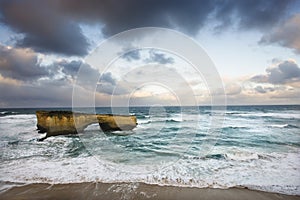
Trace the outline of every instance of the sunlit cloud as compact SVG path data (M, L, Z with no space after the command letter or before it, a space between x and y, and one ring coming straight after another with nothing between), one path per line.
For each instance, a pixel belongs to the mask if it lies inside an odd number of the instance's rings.
M297 54L300 54L300 14L295 14L279 25L275 27L268 33L264 35L260 41L261 44L270 44L274 43L286 47L294 49Z

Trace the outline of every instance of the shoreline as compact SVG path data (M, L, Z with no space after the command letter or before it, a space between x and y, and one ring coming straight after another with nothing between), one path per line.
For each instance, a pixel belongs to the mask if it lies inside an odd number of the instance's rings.
M202 188L190 187L162 186L143 183L113 183L91 182L85 182L83 183L53 184L43 183L34 183L23 185L13 187L0 193L0 199L4 200L13 199L17 200L22 199L98 199L104 200L119 199L123 200L132 199L144 199L163 200L171 199L219 199L229 200L242 199L254 200L261 199L266 200L281 199L300 200L300 195L289 195L246 189L248 188L239 188L237 187L226 189Z

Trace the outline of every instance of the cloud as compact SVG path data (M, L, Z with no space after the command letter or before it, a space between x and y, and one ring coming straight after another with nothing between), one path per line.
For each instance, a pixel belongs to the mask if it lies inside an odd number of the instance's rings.
M116 83L116 82L115 78L112 77L112 73L110 72L105 72L107 73L103 73L100 78L100 81L107 82L105 83L110 83L111 85L115 85Z
M272 105L295 104L299 104L299 96L300 88L295 88L289 85L274 85L270 83L261 83L259 84L252 82L245 78L244 80L238 79L235 80L237 82L242 81L238 84L241 86L241 92L236 94L230 95L227 94L227 101L228 105L250 105L254 104L263 105ZM228 92L227 86L225 91Z
M282 46L294 49L296 53L300 54L300 14L296 14L288 19L284 22L274 28L270 33L266 34L261 38L260 43L263 44L274 44L272 43L278 44Z
M150 53L150 57L146 59L145 60L146 63L151 63L168 64L172 64L174 63L174 59L171 57L167 57L166 54L157 52L153 50L152 50L148 53Z
M272 83L276 84L298 81L300 81L300 69L298 65L293 61L284 61L273 68L269 68L268 67L267 72L269 75L269 81Z
M0 73L0 83L4 84L13 85L21 85L21 82L18 80L6 77L3 77Z
M240 94L235 95L227 96L227 102L234 104L293 104L299 104L300 80L300 69L296 62L292 59L283 61L277 59L273 59L272 62L273 62L272 66L268 67L265 74L259 74L250 78L245 78L241 80L242 90Z
M129 93L128 89L124 87L119 84L118 85L114 85L107 83L99 83L97 88L97 92L100 93L110 95L115 95L113 96L118 95L116 96L121 95L125 95Z
M153 49L149 49L143 50L137 49L124 54L124 55L121 57L127 61L131 62L132 61L139 61L139 60L145 63L146 64L152 63L152 64L156 63L164 65L165 64L172 64L175 62L173 58L172 57L168 57L168 55L160 51Z
M110 95L119 95L128 94L129 90L129 88L126 88L124 82L117 81L117 79L113 77L112 73L110 72L105 72L107 73L103 73L100 78L97 87L97 92L98 92Z
M5 107L31 107L36 106L34 107L57 106L70 106L72 101L72 87L68 84L66 82L62 83L57 87L58 82L55 84L47 82L41 82L38 84L24 84L18 85L6 83L0 80L0 88L1 94L0 101L0 105L3 105Z
M29 49L24 49L7 47L0 44L0 74L4 77L25 81L33 81L44 76L47 76L49 73L47 69L45 67L41 66L40 62L36 53Z
M268 81L268 75L264 75L261 74L253 76L250 80L251 81L259 83L267 83Z
M135 60L139 60L141 59L140 50L134 50L129 52L128 52L123 55L122 58L123 58L130 62L131 61Z
M70 0L62 1L59 6L64 12L70 15L77 20L81 20L83 19L94 22L100 20L105 25L103 31L105 35L112 35L128 29L148 26L171 27L180 27L185 31L194 35L204 23L208 16L214 9L214 1L199 1L193 0L188 3L176 0L171 2L166 0L158 1L141 1L137 0L109 1L90 1Z
M300 89L298 88L299 89L291 88L293 89L283 90L279 91L271 96L269 97L272 99L283 99L285 104L293 101L294 102L297 104L299 104L300 102L299 103L300 95Z
M229 83L225 85L225 89L226 95L237 95L241 93L242 91L242 89L240 85L236 83Z
M244 77L228 78L223 78L225 84L225 88L227 99L228 105L249 105L253 104L262 105L268 105L299 104L300 80L300 69L296 62L292 59L283 61L276 59L272 59L272 66L266 68L266 73L256 75L252 77Z
M227 19L238 19L238 25L244 29L255 28L263 29L268 28L277 23L286 10L288 5L293 1L289 0L279 0L265 1L261 0L249 1L238 1L233 0L223 1L201 0L203 1L193 0L188 2L184 2L177 0L171 2L167 0L155 1L141 1L137 0L115 1L92 1L66 0L60 4L60 8L66 13L70 14L75 18L85 18L94 21L100 19L105 26L104 31L105 35L110 35L132 28L150 26L155 26L177 28L190 34L196 34L204 25L210 17L217 13L215 17L222 25L227 24Z
M52 64L46 65L42 65L42 58L39 58L37 53L30 49L24 48L16 48L0 45L0 74L5 78L9 78L21 81L34 82L41 78L46 78L52 81L54 85L59 79L70 79L75 80L80 67L82 67L82 74L85 75L81 77L80 81L86 85L90 82L90 76L93 75L100 77L99 71L86 64L80 60L73 60L69 61L65 60L54 61Z
M254 88L257 92L262 93L266 93L266 91L262 86L258 86Z
M102 28L102 33L106 36L110 36L119 32L134 28L150 26L154 26L172 28L179 30L191 35L195 35L207 24L214 26L215 22L218 22L218 28L221 29L234 25L245 30L251 29L268 30L279 22L282 17L293 0L274 0L270 1L260 0L249 1L221 0L191 0L187 2L176 0L171 1L167 0L155 1L125 0L117 0L113 1L107 0L100 1L90 0L85 1L79 0L46 0L42 1L28 0L2 0L0 3L0 22L6 25L22 35L24 37L16 38L16 45L23 47L29 47L39 52L57 53L67 55L74 55L81 56L87 54L89 45L86 38L81 31L80 24L101 24Z
M233 25L235 21L239 27L246 30L249 29L253 29L266 30L278 23L280 19L284 15L289 4L293 3L293 0L287 1L276 0L266 1L259 0L247 1L249 0L243 1L227 1L216 1L218 5L216 11L216 16L219 21L221 21L220 28Z
M96 83L91 80L91 76L98 78L100 77L99 72L95 69L79 60L75 60L69 61L65 60L55 61L53 63L46 65L42 65L44 57L38 58L38 54L29 49L15 48L0 45L0 89L1 93L0 100L0 105L4 107L11 107L54 106L72 106L72 92L78 70L80 69L83 75L79 80L76 80L77 85L84 89L84 93L91 93L90 87ZM110 74L104 74L104 80L112 83L113 80ZM83 93L80 98L87 98L88 96Z
M88 41L82 33L78 23L74 22L55 7L51 1L43 1L27 0L23 1L13 0L4 0L0 2L0 22L10 27L18 33L21 33L23 37L19 38L16 38L16 45L20 47L29 47L39 52L46 53L57 53L67 55L77 55L79 56L86 55L88 51Z
M271 92L275 91L275 89L271 87L264 87L260 85L258 86L257 86L253 89L256 91L259 93L265 94L263 93Z
M281 84L286 84L300 81L300 69L296 62L292 60L287 60L277 64L273 67L271 67L266 69L267 74L253 76L250 80L254 82L262 83Z
M60 61L53 64L56 65L62 66L62 72L65 74L70 75L74 78L75 78L81 65L82 65L82 61L78 60L73 60L69 62L65 60L61 60L63 61Z

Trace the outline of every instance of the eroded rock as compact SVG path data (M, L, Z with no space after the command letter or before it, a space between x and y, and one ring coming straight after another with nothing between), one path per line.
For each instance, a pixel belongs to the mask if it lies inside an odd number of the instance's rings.
M92 114L78 113L74 113L70 111L36 111L37 121L37 127L40 133L47 133L44 139L51 136L61 135L76 134L82 131L89 125L94 123L98 123L103 131L131 130L137 126L137 120L135 116L120 115L100 114Z

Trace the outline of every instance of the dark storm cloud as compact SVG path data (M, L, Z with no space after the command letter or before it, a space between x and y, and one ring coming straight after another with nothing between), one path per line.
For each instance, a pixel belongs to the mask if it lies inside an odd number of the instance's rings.
M204 23L208 16L214 10L214 1L207 1L209 0L202 1L192 0L187 2L176 0L171 1L165 0L153 0L155 1L147 0L143 1L135 0L104 0L100 1L94 0L89 1L71 0L64 0L66 1L61 1L59 6L64 12L69 14L78 19L84 19L90 21L96 21L100 20L105 26L103 32L107 35L115 34L128 29L148 26L171 27L179 27L188 33L195 34Z
M56 61L51 64L47 65L42 65L42 59L39 59L37 53L36 53L29 49L7 47L0 44L0 73L3 77L34 83L32 82L38 81L39 78L46 78L52 81L53 86L54 85L65 79L69 79L75 80L75 79L80 68L81 68L82 75L80 80L80 84L87 85L91 82L90 77L93 75L100 77L98 70L93 68L89 65L80 60L74 60L68 61L66 60ZM112 82L113 80L110 74L104 74L105 80Z
M167 0L147 0L141 1L137 0L109 1L96 1L66 0L60 2L60 8L65 12L70 14L76 18L84 18L88 20L101 20L105 25L104 31L108 36L131 28L150 26L157 26L177 28L191 34L195 34L203 26L210 15L214 15L220 22L223 27L230 24L232 20L237 20L239 26L246 29L255 28L264 29L273 25L284 15L288 4L293 0L273 0L269 1L261 0L249 0L243 1L229 0L225 1L221 0L191 0L187 1L175 0L171 1Z
M55 62L49 65L41 65L37 58L36 53L28 50L3 47L0 50L0 89L1 93L0 100L0 105L4 107L26 106L30 107L35 106L70 106L72 102L72 94L74 81L77 76L77 72L80 65L83 76L80 79L76 81L76 84L85 89L92 85L91 78L92 75L100 76L97 70L86 64L81 61L68 61L64 60ZM16 82L4 78L12 78L21 81L21 83L16 85ZM44 79L38 79L42 77Z
M18 33L22 33L23 37L17 39L16 45L20 47L29 47L39 52L43 52L58 53L68 55L79 55L79 56L87 54L88 43L77 23L76 23L71 20L56 8L51 1L46 1L26 0L22 1L16 0L4 0L0 2L0 22L10 27Z
M216 11L216 17L221 23L219 26L223 28L231 25L237 22L237 25L241 28L246 29L255 29L266 30L271 27L278 23L282 17L284 17L287 8L289 4L295 1L293 0L267 0L269 1L263 0L248 0L240 1L230 0L228 1L216 1L218 5L217 4Z
M212 24L209 19L217 20L219 29L234 25L244 29L255 29L266 30L278 23L285 14L288 6L293 0L273 0L269 1L261 0L249 0L243 1L229 0L225 1L221 0L195 0L185 1L175 0L171 1L167 0L103 0L99 1L95 0L46 0L42 1L30 0L2 0L0 4L1 22L18 32L23 34L24 38L18 39L17 45L22 46L31 47L40 52L51 52L69 55L83 55L87 53L88 47L88 43L79 26L80 23L89 24L99 23L104 24L103 33L107 36L126 30L133 28L149 26L153 26L173 28L183 31L191 35L195 35L204 25L208 23Z
M63 60L61 61L53 64L56 65L62 66L62 72L68 75L72 75L70 76L75 77L77 74L79 69L82 64L82 61L77 60L73 60L69 62L70 61Z
M4 83L0 84L1 97L0 98L0 104L3 104L4 107L19 107L17 106L25 107L40 106L38 107L53 106L58 106L56 105L65 106L70 106L72 102L72 87L65 82L62 81L58 82L57 80L55 85L53 82L45 82L43 81L38 84L28 85L16 85Z
M0 45L0 74L4 77L25 81L29 81L28 80L32 81L44 76L47 76L49 73L47 69L41 65L36 54L30 50L26 49L17 49Z
M293 61L288 60L280 63L276 66L271 68L267 68L266 70L267 74L259 75L257 75L251 78L251 81L262 83L282 84L296 82L300 81L300 69L298 65Z

